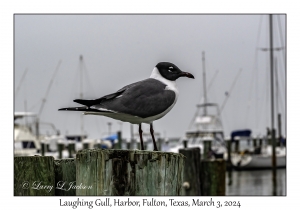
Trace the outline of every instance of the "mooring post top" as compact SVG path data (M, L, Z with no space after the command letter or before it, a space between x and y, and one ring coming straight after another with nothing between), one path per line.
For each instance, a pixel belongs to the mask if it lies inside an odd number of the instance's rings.
M63 158L65 159L60 159L54 160L54 164L69 163L71 163L75 161L75 159L73 158Z
M16 156L15 155L14 160L21 160L25 159L23 160L28 159L28 160L31 159L49 159L49 158L54 160L54 157L52 156L47 156L36 155L32 156Z
M168 152L158 151L140 150L135 150L129 149L131 150L125 149L107 149L98 148L94 149L87 149L79 150L76 155L77 158L78 156L90 153L104 153L112 155L113 154L117 156L119 155L120 156L131 154L142 155L154 154L159 155L167 155L176 156L180 157L185 158L185 156L179 153Z
M179 151L183 150L187 151L198 150L200 153L200 148L198 147L187 147L189 148L185 148L179 149Z
M124 195L129 196L135 195L140 196L180 195L182 187L184 166L185 161L183 155L176 153L156 151L138 150L104 149L87 149L78 151L76 158L76 182L80 183L83 182L93 185L93 190L77 190L75 195L104 195L109 196L113 195L118 196Z
M218 162L216 163L221 162L219 163L224 162L226 161L223 159L204 159L200 161L203 162Z

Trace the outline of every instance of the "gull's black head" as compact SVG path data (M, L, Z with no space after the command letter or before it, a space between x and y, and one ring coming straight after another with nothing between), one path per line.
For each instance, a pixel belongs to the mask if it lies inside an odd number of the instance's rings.
M169 62L161 62L157 64L156 67L160 73L163 77L169 80L174 81L180 77L184 77L193 78L195 77L191 74L190 73L181 71L177 66Z

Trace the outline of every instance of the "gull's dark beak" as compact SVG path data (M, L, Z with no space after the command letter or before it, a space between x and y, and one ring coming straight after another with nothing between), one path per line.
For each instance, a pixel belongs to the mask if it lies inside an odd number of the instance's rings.
M187 72L181 72L180 75L180 77L184 77L193 78L194 80L194 76L191 74Z

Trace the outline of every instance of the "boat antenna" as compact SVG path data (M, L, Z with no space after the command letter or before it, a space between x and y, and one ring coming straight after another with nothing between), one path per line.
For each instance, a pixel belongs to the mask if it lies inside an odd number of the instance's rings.
M26 68L23 74L18 86L16 90L15 96L16 98L20 89L21 85L23 82L28 70L28 68Z
M197 108L196 112L191 121L188 127L188 128L192 128L191 127L193 124L195 120L199 113L199 108ZM208 86L208 89L207 90L209 91L217 75L219 71L220 70L216 70L216 71ZM203 95L200 100L200 104L199 102L200 105L203 98Z
M219 70L216 70L215 74L214 72L214 75L210 81L208 85L206 93L207 92L208 94L210 90L212 85L213 85L214 82L219 72ZM204 97L203 98L203 94L200 99L200 103L198 104L202 104L202 101Z
M226 96L225 100L224 100L220 109L220 113L219 113L220 115L223 110L227 102L228 98L229 98L232 91L236 83L238 78L242 71L242 69L240 69L233 82L229 90L230 91L225 93L227 93Z
M36 118L36 134L38 141L39 139L40 134L39 131L39 120L41 115L47 98L50 90L53 83L53 81L58 70L60 66L61 62L61 60L59 60L59 61L54 72L47 89L46 92L45 96L42 100L42 103L40 109Z
M203 92L204 100L204 104L207 104L207 99L206 84L206 79L205 64L205 53L203 50L202 54L202 58L203 72ZM205 105L204 107L204 116L208 115L207 114L207 110Z
M59 61L54 72L49 84L44 98L42 100L42 104L38 113L38 116L39 118L42 113L44 106L50 90L54 80L56 74L60 66L61 62L61 60L59 60Z

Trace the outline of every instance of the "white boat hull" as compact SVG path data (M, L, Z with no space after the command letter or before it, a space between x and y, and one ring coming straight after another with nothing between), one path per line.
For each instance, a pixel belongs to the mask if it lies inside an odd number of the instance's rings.
M238 169L263 169L272 168L272 156L256 155L233 155L231 158L232 166ZM276 159L276 166L279 168L286 167L286 157L285 155L283 156L277 156Z

